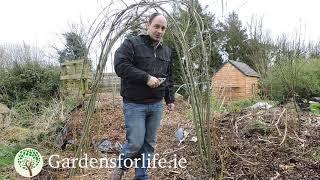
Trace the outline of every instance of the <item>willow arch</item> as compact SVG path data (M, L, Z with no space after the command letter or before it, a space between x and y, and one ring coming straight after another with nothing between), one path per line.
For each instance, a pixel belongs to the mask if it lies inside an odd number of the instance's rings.
M108 12L111 8L112 4L107 5L100 13L98 17L91 26L91 35L88 47L90 48L94 40L103 33L106 33L101 43L101 49L98 63L92 87L92 94L89 100L89 104L86 108L83 131L79 146L76 152L76 158L79 158L81 153L88 147L88 137L90 130L97 94L98 87L103 75L103 71L106 65L109 55L117 40L136 24L137 20L147 13L150 10L155 9L168 17L172 26L169 31L178 40L175 43L176 49L182 49L178 53L182 70L183 79L190 95L193 115L193 123L195 127L198 140L198 148L200 157L210 176L213 176L212 168L212 146L210 125L211 117L210 96L211 92L210 88L210 81L208 63L208 55L207 50L211 47L207 47L203 35L205 34L203 22L194 5L192 0L178 1L169 1L144 1L128 5L123 2L126 7L123 9L117 10L109 15ZM197 31L195 38L197 41L196 46L200 47L198 54L201 54L200 58L195 61L193 60L195 48L186 41L184 30L180 26L178 21L166 10L161 6L169 4L181 7L183 7L190 12L191 17L195 20ZM195 62L200 63L202 68L196 71L193 65ZM199 77L203 78L204 85L199 88ZM77 170L77 167L70 172L71 178ZM220 177L222 177L222 169ZM220 155L218 150L219 157Z

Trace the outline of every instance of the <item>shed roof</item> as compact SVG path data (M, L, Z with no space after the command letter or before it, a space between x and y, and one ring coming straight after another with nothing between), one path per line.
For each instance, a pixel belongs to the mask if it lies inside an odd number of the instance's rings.
M246 64L245 63L231 60L228 60L227 62L223 64L221 68L227 63L230 63L232 65L245 75L247 76L256 77L260 77L260 75L254 70Z

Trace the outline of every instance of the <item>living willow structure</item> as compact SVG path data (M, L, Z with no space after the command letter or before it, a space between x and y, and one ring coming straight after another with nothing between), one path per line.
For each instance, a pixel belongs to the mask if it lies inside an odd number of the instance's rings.
M193 117L193 124L196 131L199 156L210 177L218 177L222 178L223 168L223 159L218 147L218 140L214 128L210 129L210 127L214 127L214 121L210 102L212 90L211 89L209 66L209 57L208 53L211 49L210 34L205 30L203 20L200 15L193 0L176 1L149 1L145 0L140 2L131 4L127 4L123 1L118 1L117 4L111 3L106 6L95 20L90 29L90 37L88 43L89 50L95 41L100 41L101 47L97 68L92 86L92 91L86 111L82 136L76 154L77 159L86 151L90 143L89 132L94 120L92 116L94 112L95 104L97 97L97 91L103 75L103 71L114 47L117 41L122 37L131 29L142 23L141 19L149 14L156 11L164 14L167 18L169 23L167 32L176 39L175 45L182 71L182 77L187 91L190 97ZM171 15L170 10L171 7L180 8L189 14L189 19L185 22L179 22ZM186 40L186 32L190 26L188 25L192 21L196 28L196 34L192 38L192 42ZM78 168L71 170L70 177L74 176ZM220 168L216 168L215 162L220 162ZM218 173L215 169L220 169Z

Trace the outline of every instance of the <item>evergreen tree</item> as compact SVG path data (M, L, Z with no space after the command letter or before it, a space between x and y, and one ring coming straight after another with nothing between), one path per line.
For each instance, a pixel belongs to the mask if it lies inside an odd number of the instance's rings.
M211 14L206 11L206 7L203 9L198 1L193 1L194 5L198 12L200 12L199 16L200 16L203 22L204 26L204 32L203 37L207 47L211 46L211 50L208 49L209 55L209 65L212 70L210 70L211 73L216 69L222 64L222 60L218 52L217 44L215 43L217 40L217 32L215 28L214 23L215 17ZM174 17L179 24L182 30L184 31L185 35L186 42L189 42L189 47L195 49L199 49L199 51L196 50L192 52L197 52L201 54L193 54L193 59L197 63L196 66L197 68L201 68L201 64L204 62L200 62L202 59L198 57L202 57L199 44L195 37L198 33L198 29L196 29L196 22L192 15L185 9L181 7L175 6L171 16ZM173 57L174 65L175 83L180 85L184 83L182 77L182 73L181 66L179 61L181 61L178 56L177 52L182 51L182 47L179 47L177 39L169 32L167 32L164 37L165 41L171 48L175 49ZM173 27L172 22L169 21L169 31ZM199 63L195 60L199 59ZM182 55L180 58L183 58L183 53ZM178 45L178 47L175 46Z
M248 55L248 38L246 32L246 28L242 27L242 23L239 18L237 14L233 11L226 19L226 23L220 23L218 24L219 28L219 43L221 44L222 50L226 52L228 54L229 60L231 60L240 61L245 63L252 67L253 67L254 63L251 60Z
M62 63L67 60L74 60L79 59L86 58L88 54L88 49L82 37L78 34L74 32L68 32L63 34L64 37L66 42L65 47L63 50L58 50L59 58L59 62Z

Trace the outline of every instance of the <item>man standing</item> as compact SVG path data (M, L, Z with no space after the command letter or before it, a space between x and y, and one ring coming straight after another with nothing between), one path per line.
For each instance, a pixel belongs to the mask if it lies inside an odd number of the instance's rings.
M168 108L170 111L174 110L174 97L173 80L171 56L171 49L162 43L162 39L167 27L167 22L165 17L158 13L154 13L149 18L147 30L147 35L141 35L126 39L118 49L115 54L115 72L121 79L121 95L123 98L123 107L126 130L126 142L121 153L121 160L117 162L117 167L112 171L111 180L117 180L122 178L123 172L133 165L128 160L138 159L135 171L135 179L148 179L147 169L148 165L153 156L156 142L156 135L159 128L163 110L163 106L162 99L164 98Z

